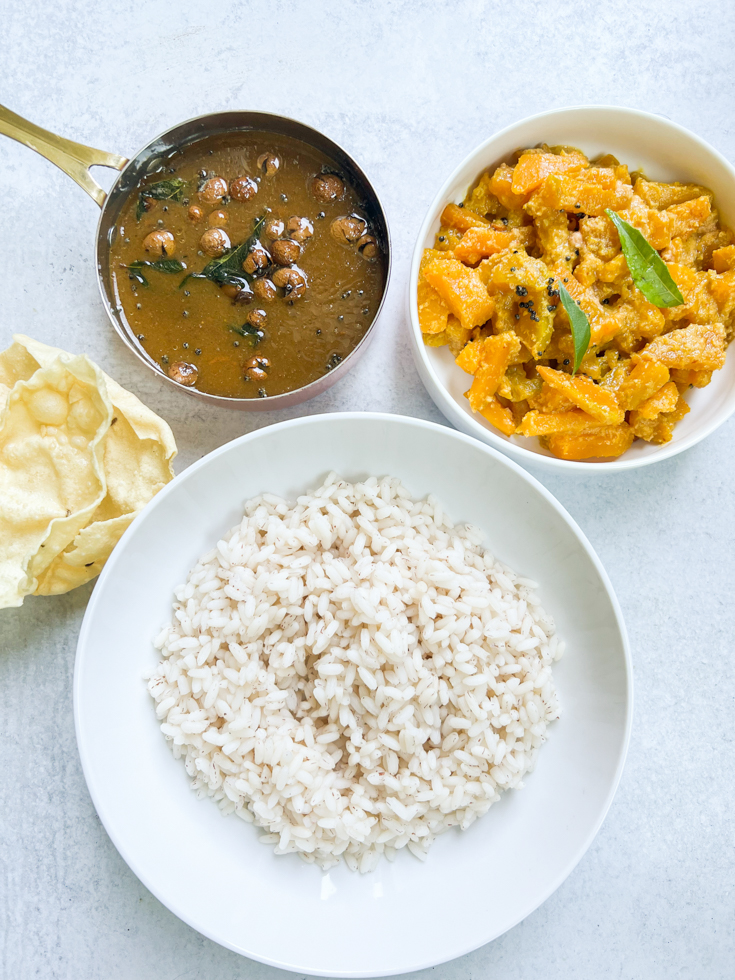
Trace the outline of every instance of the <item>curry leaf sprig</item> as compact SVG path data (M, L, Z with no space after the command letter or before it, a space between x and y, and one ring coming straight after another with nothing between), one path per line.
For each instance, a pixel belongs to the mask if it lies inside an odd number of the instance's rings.
M221 285L229 284L240 285L251 282L253 277L243 271L242 263L258 239L266 218L265 214L257 219L252 233L243 243L227 251L223 255L213 259L208 263L201 272L188 274L180 284L180 289L191 278L207 279Z
M577 373L583 358L589 347L591 336L589 320L584 312L562 284L558 282L557 287L559 291L560 298L569 319L574 346L574 362L572 374Z
M185 270L186 266L177 259L161 259L156 261L141 260L137 260L131 263L127 266L130 279L136 281L146 288L150 285L142 269L150 269L168 274L175 274Z
M635 285L651 303L660 308L677 306L684 302L683 297L664 262L642 233L613 211L607 208L606 213L618 231L622 249Z
M187 182L180 178L170 178L148 185L140 191L136 209L136 220L139 222L146 210L146 199L165 200L170 200L181 202Z

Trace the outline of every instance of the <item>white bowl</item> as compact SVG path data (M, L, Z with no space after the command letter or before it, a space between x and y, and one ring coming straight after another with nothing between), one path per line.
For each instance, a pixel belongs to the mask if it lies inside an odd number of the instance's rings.
M103 570L88 607L78 645L74 685L76 733L85 776L98 814L118 850L143 883L173 912L207 937L254 959L300 973L341 977L382 976L425 968L466 953L503 933L531 912L561 884L591 843L611 802L625 759L631 716L631 669L624 624L609 580L582 532L549 493L512 461L449 428L413 419L371 414L330 414L285 422L253 432L204 457L159 493L128 530ZM243 501L265 489L292 498L317 484L331 468L349 478L391 474L400 477L415 496L434 492L455 521L469 521L485 529L489 545L499 558L540 582L540 595L569 648L554 670L564 716L553 724L525 788L508 794L466 832L451 831L436 840L424 864L405 851L364 877L339 866L326 874L292 856L279 857L257 841L258 830L234 817L223 818L211 799L198 800L160 731L142 674L158 660L150 639L170 616L172 592L198 558L241 518Z
M447 203L463 201L468 188L486 168L508 161L515 150L545 142L551 145L574 145L590 157L608 151L633 170L643 170L650 179L700 183L712 189L723 223L735 228L735 169L718 152L694 134L663 117L633 109L606 106L570 107L543 113L515 123L486 140L461 163L438 192L421 227L413 256L409 285L409 301L412 349L417 370L437 406L454 426L526 464L532 463L559 471L584 471L610 472L640 467L672 456L698 443L729 418L735 408L735 357L730 353L722 370L715 372L711 384L704 389L690 389L687 398L691 411L676 427L671 441L658 447L638 439L621 458L609 461L570 461L558 459L542 448L536 438L503 435L479 415L473 414L464 395L472 379L456 366L448 348L429 348L423 343L418 318L416 291L419 265L424 249L433 246L441 212Z

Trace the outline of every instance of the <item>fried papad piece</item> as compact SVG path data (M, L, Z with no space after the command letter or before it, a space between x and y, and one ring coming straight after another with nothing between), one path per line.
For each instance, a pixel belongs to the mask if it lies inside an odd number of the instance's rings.
M18 334L10 348L0 354L0 488L0 605L19 605L26 594L59 594L95 578L127 526L157 491L173 478L172 461L177 449L169 426L83 355L78 357Z
M30 379L17 382L12 388L4 385L7 397L0 422L0 607L21 605L24 596L37 590L38 580L90 521L106 494L102 442L112 416L112 405L95 367L84 357L68 357L63 361L59 358L33 373Z

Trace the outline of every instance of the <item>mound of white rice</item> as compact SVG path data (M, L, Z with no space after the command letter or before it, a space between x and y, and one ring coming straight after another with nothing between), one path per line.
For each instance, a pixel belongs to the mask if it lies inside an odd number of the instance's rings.
M416 502L395 478L370 479L352 486L331 473L322 486L293 505L267 493L248 502L242 522L201 559L175 595L173 620L154 642L164 657L148 680L162 731L185 766L197 794L213 796L224 814L234 813L268 831L260 840L326 868L344 858L350 868L367 871L405 845L422 860L436 835L455 825L464 829L491 807L504 789L522 786L523 776L532 769L548 723L560 715L550 667L564 649L533 593L534 583L520 578L485 551L477 528L451 525L434 497Z

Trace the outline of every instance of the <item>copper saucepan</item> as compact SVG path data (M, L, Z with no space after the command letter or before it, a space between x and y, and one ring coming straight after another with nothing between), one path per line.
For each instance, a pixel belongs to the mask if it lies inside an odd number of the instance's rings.
M367 348L385 300L391 269L391 251L389 231L384 211L372 186L361 169L344 149L313 128L284 116L261 112L231 111L199 116L174 126L152 140L130 159L80 144L47 131L0 105L0 133L26 145L48 159L75 180L101 208L96 237L97 278L102 300L115 330L140 361L167 383L211 404L245 410L267 411L300 403L325 391L354 366ZM334 159L363 199L385 257L386 275L382 298L375 316L363 338L351 353L331 371L307 385L292 391L264 398L235 398L216 395L179 385L168 377L143 349L127 323L110 274L109 252L119 214L128 197L145 175L160 168L169 156L184 146L210 135L249 130L267 132L299 139ZM121 172L106 194L89 173L92 166L110 167Z

